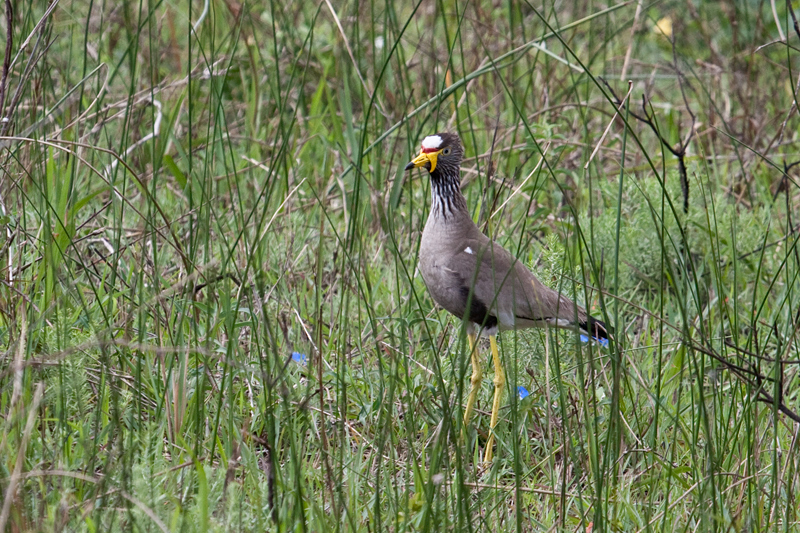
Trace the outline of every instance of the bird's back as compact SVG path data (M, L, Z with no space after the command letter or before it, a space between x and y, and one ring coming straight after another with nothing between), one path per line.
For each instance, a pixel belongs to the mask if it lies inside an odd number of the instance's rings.
M551 326L562 327L577 327L595 334L593 326L597 321L590 319L584 309L562 294L544 285L525 265L506 250L483 234L468 216L445 220L431 215L423 231L420 253L420 270L435 302L453 314L488 328L498 327L504 329Z

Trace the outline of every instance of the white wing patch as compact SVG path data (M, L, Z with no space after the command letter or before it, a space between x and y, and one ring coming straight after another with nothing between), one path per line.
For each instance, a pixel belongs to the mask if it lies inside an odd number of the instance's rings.
M469 253L467 254L473 255L474 253L472 249L468 246L464 249L464 252Z
M432 135L426 137L422 142L422 148L427 149L435 149L440 147L442 143L442 138L438 135Z

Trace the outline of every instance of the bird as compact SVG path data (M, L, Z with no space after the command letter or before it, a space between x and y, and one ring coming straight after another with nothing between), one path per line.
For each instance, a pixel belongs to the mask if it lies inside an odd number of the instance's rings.
M442 132L424 137L419 154L404 167L406 171L422 167L429 172L432 198L428 219L422 233L419 251L419 270L434 302L466 323L472 369L471 386L464 414L464 428L469 424L483 376L478 350L477 336L482 333L489 337L494 369L494 391L489 434L485 448L484 463L492 464L495 433L505 381L496 338L500 331L538 327L569 328L606 342L613 330L563 294L545 285L518 259L483 233L473 221L461 189L460 175L464 148L456 133Z

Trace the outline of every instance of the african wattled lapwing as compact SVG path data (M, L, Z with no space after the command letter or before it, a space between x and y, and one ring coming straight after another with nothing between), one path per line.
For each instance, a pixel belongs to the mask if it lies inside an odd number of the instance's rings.
M460 137L451 133L439 133L424 138L419 155L406 165L405 170L423 167L430 173L432 197L431 210L423 231L419 253L421 274L434 301L449 312L465 320L470 348L472 369L471 385L464 416L465 426L469 422L482 379L481 361L478 356L477 336L481 331L489 336L495 373L494 382L495 387L490 426L490 435L486 445L484 462L491 463L493 455L494 429L497 423L501 398L505 385L505 378L495 338L499 330L549 326L575 329L600 340L608 338L609 330L603 322L592 317L585 310L563 295L540 282L529 269L506 250L483 234L473 221L460 188L460 169L463 153Z

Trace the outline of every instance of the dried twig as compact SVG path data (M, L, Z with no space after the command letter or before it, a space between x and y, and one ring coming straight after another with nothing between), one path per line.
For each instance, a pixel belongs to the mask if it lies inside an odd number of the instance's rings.
M634 308L660 322L665 326L680 334L682 338L681 342L690 349L708 356L721 364L754 392L756 400L762 402L776 404L779 411L783 413L792 420L800 424L800 414L786 405L784 401L784 394L780 393L777 401L768 393L764 389L764 385L774 383L774 378L761 373L757 367L739 355L738 359L717 352L710 343L701 339L702 344L684 335L679 327L634 302L625 299L596 287L589 287L606 296L616 298L630 307ZM730 342L725 344L739 354L749 355L764 361L775 361L783 367L787 364L796 364L796 361L783 358L771 359L739 347ZM800 308L795 321L800 324ZM795 330L800 329L799 324ZM754 350L758 351L758 345Z
M664 147L675 156L677 157L681 182L681 187L683 195L683 207L684 213L688 213L689 197L687 170L685 162L686 150L694 134L695 126L695 116L690 112L692 119L692 124L691 129L685 140L678 143L677 147L673 147L669 141L663 136L656 124L653 116L647 109L648 101L647 96L642 94L642 110L643 114L639 114L630 109L629 113L631 116L650 127ZM599 78L610 92L617 106L622 105L622 101L616 94L605 79Z
M800 37L800 24L799 24L791 3L791 0L786 0L787 9L792 19L793 23L793 27L799 39Z
M673 68L678 76L678 82L684 104L691 119L691 125L685 140L679 140L677 147L673 147L671 143L664 137L658 128L652 114L648 110L648 101L646 95L642 95L642 115L630 110L630 115L650 127L664 147L670 152L677 157L683 198L683 212L688 214L689 204L689 188L687 172L685 161L687 149L695 133L696 117L692 111L685 90L685 86L688 82L679 67L676 53L674 35L671 39L673 54ZM618 96L605 79L599 78L610 92L617 106L621 106L623 102Z
M796 423L800 423L800 415L785 404L783 390L783 373L786 361L780 360L775 363L781 365L781 370L778 382L778 396L777 400L765 390L765 382L775 382L773 378L765 376L752 365L747 363L749 368L735 364L729 358L719 354L712 348L706 348L690 342L689 346L693 349L709 356L720 363L734 374L754 391L756 400L762 402L776 405L777 409ZM730 343L726 341L726 345L741 353L750 353ZM770 359L763 356L758 356L759 359L766 360Z

